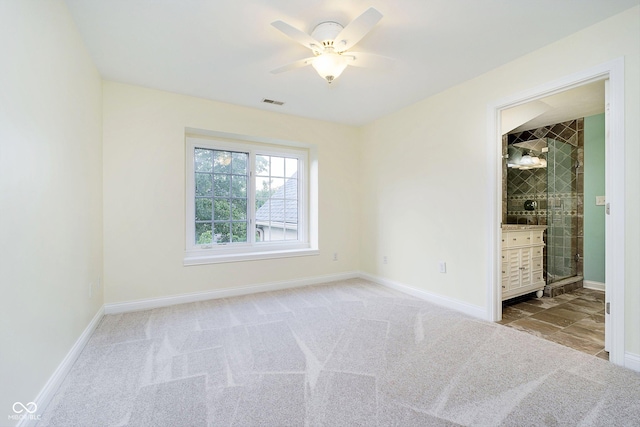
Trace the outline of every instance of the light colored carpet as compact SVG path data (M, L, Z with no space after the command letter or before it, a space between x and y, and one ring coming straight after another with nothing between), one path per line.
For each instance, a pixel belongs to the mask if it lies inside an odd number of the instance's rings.
M39 426L338 426L448 426L457 425L504 426L581 425L614 426L637 425L640 421L640 375L588 355L497 324L480 321L362 280L352 280L310 287L180 305L133 313L105 316L43 416Z

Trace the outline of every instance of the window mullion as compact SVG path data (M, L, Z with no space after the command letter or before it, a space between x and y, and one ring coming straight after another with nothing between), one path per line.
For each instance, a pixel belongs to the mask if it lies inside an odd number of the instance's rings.
M252 245L256 243L255 238L256 234L255 207L255 150L249 150L249 173L247 189L247 207L248 211L247 216L249 223L247 228L249 236L248 235L248 240Z

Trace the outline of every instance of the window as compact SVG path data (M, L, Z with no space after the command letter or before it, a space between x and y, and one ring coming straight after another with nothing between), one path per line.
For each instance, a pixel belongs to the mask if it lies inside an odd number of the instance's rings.
M256 206L256 215L257 241L273 241L298 240L298 158L262 155L258 154L256 160Z
M187 191L186 210L187 216L185 265L316 254L310 243L309 232L308 150L270 144L252 144L242 141L188 136L187 141Z
M247 242L248 222L247 183L249 176L249 153L216 150L208 148L194 148L195 210L195 244L200 245L205 245Z

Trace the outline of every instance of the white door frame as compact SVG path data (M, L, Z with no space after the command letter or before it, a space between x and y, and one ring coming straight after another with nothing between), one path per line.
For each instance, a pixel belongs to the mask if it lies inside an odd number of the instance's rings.
M597 81L609 80L609 106L609 120L607 124L609 131L609 140L605 147L605 184L606 200L610 208L610 214L606 215L605 250L605 275L607 298L610 302L611 312L609 319L611 324L609 337L611 345L609 359L614 364L624 366L625 356L624 300L625 284L625 172L624 81L624 58L618 58L611 61L589 69L499 100L488 105L488 125L487 150L489 158L489 180L492 212L489 216L489 252L490 265L487 284L487 319L498 322L502 317L501 288L501 255L502 189L502 154L501 111L522 104Z

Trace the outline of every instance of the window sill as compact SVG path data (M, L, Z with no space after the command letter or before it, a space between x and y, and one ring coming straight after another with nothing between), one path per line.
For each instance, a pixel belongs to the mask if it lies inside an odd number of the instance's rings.
M196 253L186 253L182 265L187 266L223 263L270 259L320 255L318 249L303 248L305 249L298 249L278 250L258 252L230 253L213 253L203 254L201 250Z

